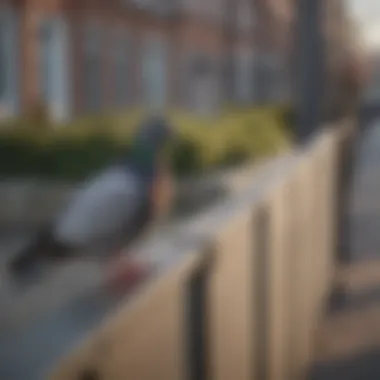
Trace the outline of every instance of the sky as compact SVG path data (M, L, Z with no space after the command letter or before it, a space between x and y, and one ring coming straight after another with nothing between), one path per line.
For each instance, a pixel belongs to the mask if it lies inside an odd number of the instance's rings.
M355 19L358 21L365 45L371 49L380 49L380 0L346 0L350 9Z

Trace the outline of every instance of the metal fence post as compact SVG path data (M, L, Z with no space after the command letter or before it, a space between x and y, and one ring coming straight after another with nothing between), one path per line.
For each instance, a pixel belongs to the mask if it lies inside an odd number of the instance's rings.
M295 37L296 43L296 51L295 74L297 118L296 133L296 137L301 144L318 128L322 120L323 82L324 78L323 73L323 48L322 25L322 0L298 0L297 6L298 8L296 31Z

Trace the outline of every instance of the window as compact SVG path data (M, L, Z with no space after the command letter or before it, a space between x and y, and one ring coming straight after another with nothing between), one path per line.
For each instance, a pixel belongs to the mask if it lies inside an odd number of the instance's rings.
M115 77L116 81L116 101L118 106L122 106L126 105L128 101L129 91L129 82L128 67L128 63L126 47L124 46L121 51L118 52L116 59L116 65L115 63L116 69L115 71L116 75Z
M18 32L17 28L18 24L17 18L17 14L13 9L0 5L0 99L1 117L4 115L12 115L17 112L18 102L18 87L17 89L19 71L17 67L18 61L18 57L17 53L18 47Z
M238 101L243 102L247 102L252 100L253 75L254 67L253 61L250 52L244 50L237 53L236 57L235 72L235 76L236 80L235 85L236 97Z
M154 39L150 39L146 41L145 48L143 52L142 62L143 88L143 95L145 104L149 107L156 108L161 108L165 107L167 98L166 48L165 44L162 40Z
M59 15L49 16L41 20L38 26L38 32L39 84L40 95L44 105L48 108L50 116L57 120L63 120L69 116L69 87L68 78L69 68L68 53L67 24L65 19Z
M54 47L53 34L53 26L51 22L48 21L41 24L39 31L40 60L41 91L42 98L47 105L53 94L53 83L54 79L53 66L54 68L53 59L53 51Z
M129 99L131 82L130 84L129 58L128 54L129 52L129 42L126 33L122 32L117 34L114 41L113 50L114 80L115 101L117 106L122 107L127 105Z
M0 13L0 99L4 98L7 92L7 58L6 33L6 22L2 20L2 16Z
M86 28L84 42L84 70L83 74L84 78L84 82L85 102L87 111L99 111L102 105L102 80L101 47L101 30L98 28L92 25Z
M220 89L218 86L220 79L218 75L219 71L218 63L216 57L201 51L189 53L187 59L188 71L187 80L188 104L192 110L200 114L212 114L217 111L219 106L220 94Z
M252 29L252 25L254 22L254 12L252 8L252 5L246 0L241 0L238 2L237 11L237 18L238 28L245 31L250 29L251 27Z

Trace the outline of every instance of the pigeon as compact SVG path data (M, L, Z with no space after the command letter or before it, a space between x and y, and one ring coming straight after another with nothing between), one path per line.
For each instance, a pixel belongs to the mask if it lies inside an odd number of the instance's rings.
M18 252L10 263L10 272L16 278L34 276L36 271L47 263L58 260L66 260L83 252L92 252L106 255L126 247L134 241L151 225L155 218L153 201L151 195L151 190L158 176L158 164L160 156L169 142L173 140L174 134L172 127L163 117L149 117L138 129L130 150L126 155L84 183L69 201L67 205L52 223L39 231L29 244Z

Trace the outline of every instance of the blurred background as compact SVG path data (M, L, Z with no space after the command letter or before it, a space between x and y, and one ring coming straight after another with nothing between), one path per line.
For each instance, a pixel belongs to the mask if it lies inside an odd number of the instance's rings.
M296 44L298 37L297 21L298 5L296 1L268 1L264 0L214 1L206 3L194 1L135 1L106 2L35 1L2 1L1 21L1 69L0 86L2 118L22 116L42 107L55 123L65 123L83 115L116 112L135 107L171 108L178 107L199 113L218 112L223 105L285 104L294 100L294 71ZM343 1L321 1L321 24L326 43L325 52L331 87L344 64L352 64L370 52L372 62L376 56L376 2L351 0Z
M374 210L380 188L377 172L380 162L379 122L380 108L380 2L376 0L27 0L0 0L0 345L0 378L5 380L38 379L65 353L70 350L120 302L121 295L99 294L99 267L89 263L72 263L60 268L25 294L14 293L7 280L5 265L16 249L54 218L84 179L106 167L129 149L134 131L145 116L153 113L164 115L180 134L170 153L170 165L177 183L177 192L173 210L164 226L169 229L182 225L217 203L239 196L263 164L293 153L329 125L332 130L344 119L350 119L361 132L350 140L349 150L361 153L345 163L350 174L343 179L345 192L355 190L354 201L350 198L338 212L353 226L353 233L344 228L345 241L340 245L353 247L348 260L376 259L380 241L380 210ZM164 254L165 248L155 241L148 259L163 268L175 260ZM167 234L158 230L158 242ZM39 343L40 350L31 349ZM256 380L266 380L268 374Z
M161 112L173 120L186 140L186 151L175 155L174 164L179 172L197 172L249 157L271 154L300 136L307 136L323 120L342 114L347 95L346 86L356 87L355 93L370 101L377 97L375 80L368 81L369 74L376 77L376 44L376 26L372 2L335 0L314 2L305 5L296 1L236 0L221 0L208 2L186 1L125 1L81 3L61 0L40 2L24 1L1 1L0 80L1 150L0 173L8 177L28 176L67 179L82 178L114 156L127 144L132 130L146 112ZM244 137L246 125L253 137L249 142ZM203 127L216 124L219 130Z

